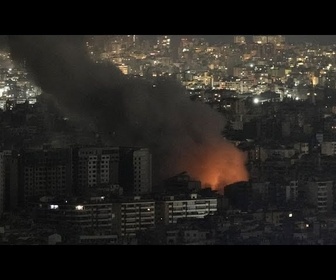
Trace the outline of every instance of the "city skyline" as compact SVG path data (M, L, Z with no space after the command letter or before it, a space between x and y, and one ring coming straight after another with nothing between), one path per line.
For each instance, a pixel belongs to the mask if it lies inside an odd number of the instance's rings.
M141 35L8 35L8 48L0 50L0 244L82 244L127 245L131 244L184 245L279 245L284 244L311 245L336 244L336 46L330 45L293 43L287 35L178 35L152 35L153 41ZM307 39L332 41L334 37L312 36ZM297 40L308 38L293 36Z
M326 44L336 44L336 35L299 35L301 34L295 35L284 35L286 34L282 35L285 36L289 43L297 43L308 42ZM187 34L185 35L172 35L177 41L181 38L185 36L190 37L204 37L210 41L208 42L214 43L218 42L231 43L233 42L233 37L239 35L246 36L246 38L250 41L252 41L252 36L257 35L273 35L271 34L256 34L252 35L252 34L247 35L241 34L220 35L214 34L203 34L205 35L199 34ZM145 38L155 39L157 35L141 35ZM161 34L164 35L166 34Z

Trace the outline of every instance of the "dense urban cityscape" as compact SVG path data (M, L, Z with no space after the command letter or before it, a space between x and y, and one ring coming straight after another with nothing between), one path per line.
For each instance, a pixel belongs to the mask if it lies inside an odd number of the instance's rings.
M336 245L336 44L319 44L315 42L288 43L285 35L232 36L232 43L210 42L206 36L174 35L143 36L139 35L47 36L9 36L8 43L0 52L0 244L19 245L242 245Z

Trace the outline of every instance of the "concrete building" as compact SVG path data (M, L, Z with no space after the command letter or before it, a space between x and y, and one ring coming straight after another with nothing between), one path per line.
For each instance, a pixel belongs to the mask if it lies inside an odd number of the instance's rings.
M18 166L18 153L14 151L10 150L7 150L0 152L0 175L0 201L2 201L0 204L1 209L5 212L16 210L18 206L18 185L19 181Z
M19 202L22 206L31 199L48 195L57 196L65 196L71 194L71 185L72 181L71 174L71 149L60 149L42 148L44 149L28 150L20 151L19 164Z
M234 36L234 43L237 44L246 44L246 40L245 36L244 36L238 35L240 36Z
M134 185L133 194L136 195L149 194L152 190L152 156L147 148L142 148L134 151L133 155Z
M324 155L330 156L332 155L336 155L336 142L322 142L321 145L321 154Z
M104 184L108 185L109 184L113 185L119 183L119 163L120 157L119 148L109 147L105 148L92 147L88 148L77 148L73 149L73 181L74 189L75 193L79 195L87 193L89 189L91 189Z
M114 205L114 210L116 214L117 222L119 225L118 232L119 236L126 237L134 237L138 231L144 230L155 226L155 201L153 200L142 199L140 196L136 196L132 199L125 199Z
M203 218L208 215L213 215L217 210L217 197L213 197L207 198L198 197L197 194L190 194L188 197L184 196L183 198L171 196L165 197L161 200L157 201L156 206L156 210L157 214L156 216L156 220L158 224L168 224L177 223L178 220L182 218Z
M79 238L79 244L84 245L114 245L119 243L118 235L114 234L112 235L80 235Z
M266 44L268 41L268 36L262 35L254 35L252 39L254 43L259 44Z
M144 148L130 147L88 147L86 148L77 148L73 149L73 184L76 195L86 194L92 190L105 186L110 186L119 185L123 190L126 195L138 195L152 192L152 156L148 149Z
M32 203L35 218L37 222L52 224L58 226L75 235L91 236L91 238L85 238L80 242L90 242L89 239L93 242L101 242L97 240L94 241L92 236L99 235L103 236L116 235L120 237L134 237L138 231L153 227L155 224L155 204L154 200L141 199L139 196L132 198L124 198L121 200L111 200L101 195L96 197L90 197L83 199L77 199L77 198L57 200L53 198L42 197L39 202Z
M87 233L94 233L109 234L118 232L118 227L114 205L110 202L105 202L103 197L92 197L86 200L79 200L75 199L71 200L66 199L60 200L56 200L52 198L43 197L39 202L32 204L34 209L35 217L38 222L53 224L64 227L68 231Z
M334 182L330 180L324 180L320 178L313 178L307 182L306 186L307 188L306 193L307 197L307 201L309 205L315 208L318 214L327 213L331 213L333 208L333 184Z
M308 154L309 152L309 143L307 142L299 142L294 144L294 148L297 152L301 154L301 153Z
M288 185L286 187L286 200L287 202L292 201L296 201L298 198L298 181L290 181Z

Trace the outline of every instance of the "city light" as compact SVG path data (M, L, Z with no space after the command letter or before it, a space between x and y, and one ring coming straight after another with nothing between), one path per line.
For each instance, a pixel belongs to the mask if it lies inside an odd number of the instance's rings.
M3 219L0 229L3 244L148 244L173 245L246 244L272 245L279 244L312 244L335 245L336 241L330 237L333 227L336 149L336 35L305 35L301 37L278 35L85 35L78 36L3 35L7 37L2 51L0 39L0 172L0 215ZM331 42L323 43L323 36Z

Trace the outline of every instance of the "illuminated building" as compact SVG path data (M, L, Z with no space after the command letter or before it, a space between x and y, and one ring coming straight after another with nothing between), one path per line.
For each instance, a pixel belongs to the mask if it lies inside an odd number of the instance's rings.
M280 45L285 43L285 37L281 35L269 35L267 39L267 42L275 45Z
M177 197L172 196L166 197L156 203L156 207L157 215L156 217L157 223L169 224L176 223L179 219L184 218L204 218L205 216L214 214L217 210L217 197L205 198L198 197L197 194L192 194L188 197Z
M268 37L263 35L258 35L260 36L253 36L253 42L257 44L266 44L268 41Z
M180 48L184 48L189 49L191 48L193 44L192 41L187 38L181 38L180 44Z
M132 35L133 46L136 47L138 47L140 43L140 39L139 35Z
M222 98L221 103L226 110L230 111L237 115L243 115L246 113L245 100L234 97L225 97L227 98Z
M246 44L245 36L234 36L234 43L237 44Z
M122 71L122 73L125 75L129 74L129 66L124 64L120 64L119 66L118 64L118 68Z
M265 44L269 43L275 45L279 45L285 43L285 37L281 35L256 35L258 36L253 36L253 42L257 44Z
M155 202L152 200L141 199L141 196L135 196L134 199L126 199L122 201L115 205L115 210L117 219L119 226L118 234L121 236L130 237L135 235L137 231L144 230L155 226Z
M32 203L35 215L37 221L52 224L59 224L67 227L69 231L73 231L73 233L90 234L91 238L87 237L83 239L93 239L94 234L108 235L115 234L122 237L130 237L135 236L138 231L154 227L155 223L155 202L152 200L146 200L142 199L138 196L131 198L123 198L123 200L110 200L104 196L98 196L81 199L66 199L58 200L45 198L41 198L39 202Z
M158 36L157 40L157 44L156 46L158 50L162 53L168 53L170 52L171 44L171 40L170 36L165 35L163 36Z
M236 79L227 80L222 82L221 85L224 89L232 90L236 91L241 92L242 82L243 81L239 78L234 78Z
M52 199L45 202L43 198L38 202L33 204L35 215L37 221L52 224L57 224L66 226L70 230L79 231L83 233L88 232L98 232L106 234L116 233L118 230L118 226L116 216L114 210L114 204L104 201L104 197L93 197L86 200L73 200L73 201L64 199L61 201Z

